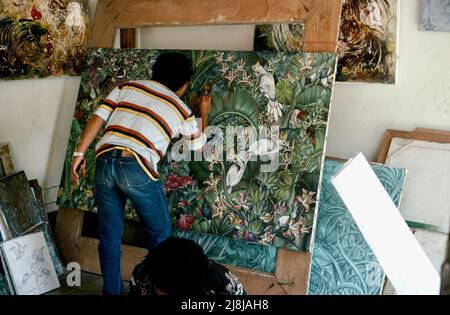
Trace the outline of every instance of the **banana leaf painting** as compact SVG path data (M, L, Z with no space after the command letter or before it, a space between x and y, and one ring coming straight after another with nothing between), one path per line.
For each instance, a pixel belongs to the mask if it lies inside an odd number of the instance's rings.
M382 291L385 277L384 272L346 207L331 183L331 179L343 166L345 162L333 160L326 160L323 173L324 178L322 182L320 208L318 212L317 229L315 236L309 287L309 295L380 295ZM405 182L406 170L375 165L373 169L396 205L399 206ZM380 234L383 228L380 227Z
M234 145L214 145L211 153L200 161L196 159L177 161L165 157L158 166L171 211L173 227L185 231L192 231L217 235L259 244L305 251L309 249L316 205L316 200L323 157L326 132L337 56L331 53L293 53L202 51L180 51L191 58L195 72L183 100L194 110L201 91L209 91L212 101L212 109L209 115L209 124L224 132L222 137L229 137L229 130L235 130L231 137L239 143L245 143L244 147L237 149ZM70 171L71 156L80 139L81 133L93 111L115 86L125 81L150 78L152 66L162 50L125 50L100 49L89 52L87 64L87 69L83 76L69 142L58 200L59 206L95 212L94 196L95 190L94 184L95 154L93 146L87 154L88 167L86 180L78 187L71 182ZM248 139L259 130L266 130L265 139L253 142ZM126 219L139 220L129 202L125 212ZM211 137L208 145L220 143L220 133ZM264 171L270 163L276 165L271 172Z
M88 1L84 0L32 0L28 1L6 0L0 0L0 79L18 79L65 75L76 75L82 72L90 34L88 7Z

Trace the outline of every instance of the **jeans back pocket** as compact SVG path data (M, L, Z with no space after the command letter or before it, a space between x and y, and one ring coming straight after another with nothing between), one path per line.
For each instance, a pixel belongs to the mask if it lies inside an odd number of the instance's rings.
M96 159L96 163L95 170L94 180L96 184L105 185L106 185L106 168L108 161L105 159L100 157Z
M132 158L127 159L121 159L119 162L119 167L125 182L128 187L138 187L146 185L153 181L144 171L136 159Z

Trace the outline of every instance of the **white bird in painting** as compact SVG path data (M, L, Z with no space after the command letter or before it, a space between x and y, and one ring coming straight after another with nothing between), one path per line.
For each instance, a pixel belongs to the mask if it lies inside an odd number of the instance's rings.
M248 150L249 151L243 151L236 155L235 156L235 163L229 168L226 179L226 183L229 193L231 193L232 189L239 184L242 178L246 168L248 162L252 157L257 156L264 156L274 154L279 151L279 147L278 143L272 140L262 139L252 144Z
M242 178L249 160L250 159L248 154L244 151L239 154L240 155L235 156L235 160L236 160L234 164L232 164L228 171L226 179L226 183L228 191L228 193L231 193L232 189L239 184Z
M266 71L262 65L258 62L252 67L258 77L258 83L260 91L264 94L265 98L268 100L267 109L267 113L270 119L276 123L278 122L281 117L283 113L283 105L276 101L276 90L275 81L273 75Z

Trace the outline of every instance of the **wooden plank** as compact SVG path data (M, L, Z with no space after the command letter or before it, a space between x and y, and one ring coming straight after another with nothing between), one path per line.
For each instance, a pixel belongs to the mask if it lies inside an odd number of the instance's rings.
M400 138L407 139L424 141L442 143L450 143L450 133L442 132L430 131L423 132L411 131L413 132L406 131L392 130L388 129L385 134L385 137L381 146L377 160L378 163L384 164L386 160L393 137L394 138Z
M136 46L136 30L134 29L121 29L120 32L120 44L121 48L135 48Z
M262 0L256 2L253 0L137 0L130 2L120 0L98 0L92 38L92 48L113 48L115 28L136 28L153 26L196 25L245 24L288 22L305 22L305 29L304 50L311 52L336 52L341 10L341 0Z
M311 255L307 253L301 253L282 249L279 251L277 263L277 274L262 273L247 269L239 268L231 266L226 266L236 273L249 294L262 295L306 294ZM92 273L101 274L98 253L98 248L99 240L81 236L81 230L85 212L74 209L60 208L58 215L55 236L65 263L76 262L80 264L81 270ZM134 267L147 255L148 251L142 248L126 245L122 245L122 272L123 280L129 281L131 277Z
M440 130L424 128L416 128L415 130L416 132L427 133L441 134L450 135L450 131Z
M284 249L279 249L278 251L276 275L277 284L284 288L285 294L290 295L306 295L308 287L309 273L312 255L310 253L300 252L296 252Z

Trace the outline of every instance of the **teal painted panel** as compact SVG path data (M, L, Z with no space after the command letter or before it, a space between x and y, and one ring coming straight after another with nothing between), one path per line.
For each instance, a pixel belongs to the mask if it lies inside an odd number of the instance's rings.
M330 181L332 176L342 168L343 162L327 160L324 166L324 176L322 187L312 261L312 267L309 286L309 295L379 295L382 291L385 275L374 254L367 244L352 217ZM406 171L402 169L397 169L380 166L372 166L375 172L396 205L399 206L401 196L404 186ZM382 233L382 226L379 231Z
M257 271L269 273L275 273L276 268L277 248L273 246L268 246L251 243L243 241L235 240L225 237L208 234L192 231L185 231L177 230L173 233L176 237L185 238L192 240L199 244L203 249L206 255L211 259L219 263L250 269Z

